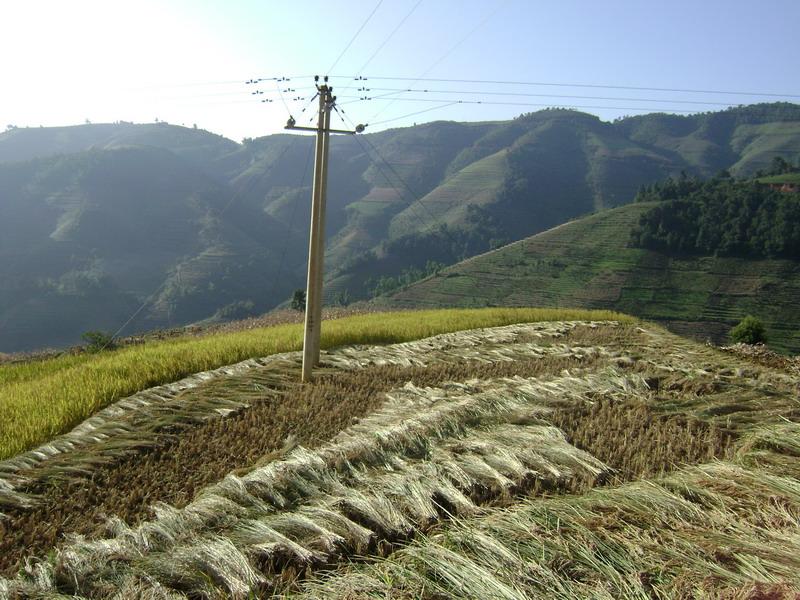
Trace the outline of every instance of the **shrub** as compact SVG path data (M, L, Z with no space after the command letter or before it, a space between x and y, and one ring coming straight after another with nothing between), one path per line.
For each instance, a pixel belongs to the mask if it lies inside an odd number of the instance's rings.
M86 350L93 353L108 349L114 349L116 344L112 335L102 331L88 331L81 335L82 339L86 344Z
M735 343L755 344L762 343L766 343L767 339L763 322L759 319L753 316L748 315L737 325L731 329L730 334L731 340Z
M299 289L295 289L291 303L291 309L298 311L305 311L306 305L306 294L305 290Z

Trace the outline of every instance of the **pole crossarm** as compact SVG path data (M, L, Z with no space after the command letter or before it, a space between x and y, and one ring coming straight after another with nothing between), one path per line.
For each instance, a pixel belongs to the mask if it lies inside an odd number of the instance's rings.
M325 128L324 132L328 133L349 134L354 135L361 132L354 130L327 129ZM292 126L288 125L283 128L289 130L300 130L317 132L320 130L316 127Z

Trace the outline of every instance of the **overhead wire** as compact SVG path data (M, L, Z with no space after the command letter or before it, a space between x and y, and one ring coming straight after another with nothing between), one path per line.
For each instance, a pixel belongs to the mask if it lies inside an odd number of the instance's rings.
M683 104L729 106L731 102L724 102L700 100L687 100L656 98L644 98L609 96L554 94L511 92L485 91L479 90L449 90L402 88L355 88L366 91L376 91L401 93L406 92L438 94L456 94L498 96L531 97L560 98L603 100L645 102L666 102L674 104ZM376 99L382 96L375 96L368 99Z
M296 199L292 209L282 248L281 256L279 260L277 274L273 279L273 283L271 292L271 296L274 297L279 282L283 274L284 267L289 241L293 232L295 217L299 203ZM306 158L305 165L302 170L300 180L299 189L302 190L304 186L307 174L309 169L310 161L314 148L314 144L310 143Z
M379 76L363 76L364 66L357 75L337 74L329 73L330 77L363 81L402 81L436 83L454 83L488 85L530 86L625 90L696 94L712 94L780 98L800 98L800 93L756 91L752 90L734 90L656 87L622 85L599 83L580 83L522 80L501 80L454 78L433 78L422 76L416 77L383 75ZM142 90L241 84L255 84L267 81L287 81L314 77L310 75L294 75L292 76L266 76L244 81L240 79L232 80L160 84L123 88L131 91Z
M420 81L449 56L480 28L482 27L502 9L506 6L509 0L500 4L481 21L446 51L425 70L415 82ZM390 102L369 119L374 120L393 104Z
M418 111L406 114L401 116L388 119L369 124L370 125L375 126L397 121L429 112L446 108L454 105L459 103L457 102L448 102L448 103Z
M257 183L259 183L269 174L288 152L292 146L292 142L286 144L280 153L269 168L265 169L258 175L252 178L248 184L248 185L242 188L232 195L228 202L215 216L218 218L224 214L234 203L237 200L241 197L252 192L255 188Z
M120 328L116 330L110 338L106 342L101 349L101 351L107 349L129 324L135 320L138 316L162 290L166 286L169 279L165 278L161 283L141 304L131 315Z
M378 0L376 5L371 12L363 22L359 28L339 55L334 62L332 66L328 69L327 73L330 73L336 66L347 51L351 46L355 40L377 11L383 2L383 0Z
M379 95L366 97L360 96L339 96L348 101L340 104L347 105L359 102L377 100L392 96L394 101L413 102L442 102L441 106L413 112L389 119L364 124L374 126L401 120L405 118L457 104L480 104L493 105L564 108L573 109L618 110L656 112L666 112L688 114L702 112L701 108L693 110L676 108L664 106L660 107L645 107L544 103L536 103L501 101L434 98L411 98L397 97L402 93L406 92L439 93L461 93L455 90L417 90L406 88ZM659 102L716 106L734 106L730 103L719 102L691 101L664 99L660 100L655 99L622 98L595 96L566 96L541 94L510 94L491 92L468 91L464 92L472 95L511 96L540 96L558 98L581 98L603 100L612 100L616 99L646 102ZM382 89L376 87L376 92Z
M300 79L312 76L309 75L274 76L255 77L247 80L243 78L228 80L204 81L153 84L124 88L120 88L129 91L190 87L217 86L215 85L255 84L266 81L271 81L275 80L284 81L290 81L293 79Z
M424 209L435 222L439 220L420 198L411 188L404 178L399 174L390 162L386 159L369 139L369 138L363 135L363 140L368 144L373 151L389 169L410 195L412 199L412 203L406 208L409 209L417 204ZM336 111L344 121L346 118L350 127L355 127L344 111L340 111L334 107ZM457 241L445 227L442 231L451 241L454 247L458 245ZM361 143L362 136L355 135L355 138L364 149ZM421 222L424 231L425 227L424 222ZM381 170L377 163L373 163L378 167L380 172ZM369 157L369 152L365 152ZM387 176L387 182L389 181Z
M412 208L419 197L410 188L383 156L379 154L373 144L365 137L362 138L367 142L372 149L374 154L380 158L394 173L398 181L404 186L411 197L411 202L407 208L408 209ZM370 152L361 140L362 136L355 135L355 140L361 148L363 152L385 179L388 184L392 185L392 181L382 167L380 163L371 156ZM353 124L344 111L336 107L333 108L344 124L353 128ZM418 214L415 209L409 213L417 220L423 230L427 225Z
M700 112L699 110L678 109L667 107L634 107L612 106L567 104L511 102L474 100L452 99L412 98L408 98L394 97L391 101L435 103L440 103L445 101L449 101L453 104L474 105L497 105L508 106L564 108L579 109L600 109L659 112L683 113L690 114ZM343 97L358 100L358 97L350 96ZM366 125L374 125L378 123L370 122Z
M283 157L291 147L291 143L288 143L276 159L272 167L261 172L258 176L251 179L245 187L241 188L233 194L225 206L214 215L217 218L221 217L233 204L240 197L251 192L255 189L256 184L263 180L266 176ZM117 329L102 348L104 351L139 315L166 286L169 282L169 278L165 278L161 283L141 304L124 323L121 327Z
M292 117L292 115L287 103L283 95L283 93L280 89L280 86L278 85L278 81L275 82L276 88L276 89L283 104L290 118Z
M419 7L423 0L418 0L400 21L397 25L378 47L357 72L362 73L377 55L386 45L392 38L395 34L416 10Z
M767 92L720 90L710 90L683 88L669 88L599 84L573 83L515 80L490 80L468 79L411 77L371 76L360 78L365 81L374 80L424 82L455 83L481 84L492 85L544 86L559 87L612 89L681 93L718 94L729 95L800 98L800 94ZM359 75L336 75L343 78L355 78Z

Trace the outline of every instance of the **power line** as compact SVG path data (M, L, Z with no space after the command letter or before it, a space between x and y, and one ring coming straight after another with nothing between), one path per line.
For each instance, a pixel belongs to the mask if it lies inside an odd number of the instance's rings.
M269 168L265 169L258 175L254 177L250 180L249 184L242 188L233 195L225 206L216 215L217 218L221 217L233 204L239 198L251 192L255 189L257 183L260 183L269 173L270 175L276 166L296 143L295 138L291 142L287 142L280 154L276 157L272 164Z
M277 81L275 82L276 88L276 89L283 104L290 118L292 117L291 112L287 104L279 85Z
M137 309L114 334L110 337L101 350L106 350L128 325L135 320L135 319L150 303L162 290L167 284L169 278L165 278L152 294L151 293Z
M358 71L359 73L363 73L364 70L384 47L391 39L400 28L416 10L419 7L423 0L418 0L416 3L408 12L393 30L367 60Z
M454 52L458 47L483 26L509 2L507 0L490 13L472 29L430 65L414 82L420 81L437 66ZM372 116L370 120L374 120L392 104L390 101L388 104Z
M748 96L783 97L800 98L800 94L744 91L691 89L687 88L667 88L630 86L603 84L591 84L533 81L491 80L434 78L416 77L392 77L386 76L364 77L357 75L339 75L339 77L356 79L364 81L372 80L426 82L483 84L490 85L546 86L557 87L612 89L647 91L683 93L718 94Z
M241 96L243 92L239 90L232 92L219 92L203 94L196 94L191 92L187 92L181 95L165 96L158 94L151 96L143 96L148 98L152 97L156 97L162 100L181 100L183 99L223 97L232 96ZM249 92L253 96L278 94L278 90L264 89L266 90L256 90ZM293 88L282 91L307 91L315 89L309 85L304 87Z
M292 143L287 143L283 150L275 160L271 168L265 169L258 176L254 177L250 180L249 184L234 193L226 204L215 216L219 218L229 209L238 198L253 191L256 185L269 173L271 173L275 166L285 155L292 146ZM155 291L151 293L137 309L111 337L103 349L106 349L121 333L127 326L131 324L162 290L167 284L169 279L165 278Z
M451 106L459 102L449 102L445 104L418 111L397 117L376 122L369 124L375 126L396 121L432 111L437 110Z
M271 81L275 80L284 81L289 81L293 79L298 79L311 77L311 75L294 75L292 76L267 76L245 80L243 77L235 80L224 80L192 82L171 83L147 85L127 88L121 88L130 91L156 89L211 86L218 85L253 84L265 81Z
M336 59L333 64L328 70L328 74L333 70L344 55L367 24L376 12L383 2L383 0L378 0L377 4L372 11L367 17L353 36L349 42Z
M611 106L589 105L575 105L544 103L507 102L497 101L463 100L420 98L402 98L398 97L391 100L392 101L437 103L436 102L450 101L453 104L476 105L495 105L512 106L535 107L544 107L578 109L596 109L621 110L634 111L661 112L682 113L691 114L699 112L699 110L677 109L666 107L633 107ZM347 98L361 100L361 98L350 96L344 96Z
M434 222L439 221L429 208L423 203L421 199L411 188L405 180L383 156L371 142L368 137L364 136L364 141L371 147L373 151L392 172L409 193L413 201L407 208L409 209L416 204L419 204L430 216ZM446 228L441 231L448 237L455 248L458 244L457 240L449 232ZM342 110L340 116L344 119L350 120ZM355 137L358 142L363 147L358 136ZM374 163L379 170L382 171L377 163ZM424 229L425 227L424 222L420 222ZM442 184L443 184L451 178L447 178ZM336 110L338 115L340 110ZM352 121L349 126L353 126ZM369 153L365 152L369 158ZM387 182L389 181L387 176Z
M476 95L568 98L592 99L601 100L625 100L639 102L666 102L672 104L695 104L701 106L732 106L731 103L708 101L695 101L646 98L612 97L581 95L577 96L550 94L536 94L507 92L477 91L440 90L405 88L362 88L357 89L367 91L378 91L391 90L384 94L366 97L341 96L341 98L354 100L342 104L349 104L361 101L378 100L387 97L413 92L445 94L463 93ZM404 118L456 104L484 104L545 107L556 106L567 108L581 108L644 111L654 111L658 110L679 113L698 113L701 109L695 110L676 109L664 107L632 107L548 104L542 103L527 103L511 102L455 100L424 98L409 98L395 97L392 101L445 102L442 106L411 113L402 116L371 123L372 126L400 120Z
M367 137L362 138L367 142L374 152L395 175L410 195L412 202L405 208L409 209L413 207L415 202L419 200L418 196L413 192L392 166L377 150L373 144L369 141ZM370 152L362 142L358 135L355 139L365 154L382 175L388 184L392 184L391 180L378 162L370 156ZM343 110L335 109L340 118L347 125L352 126L352 123ZM415 211L409 212L420 224L423 230L427 226Z
M399 81L449 83L461 83L487 85L534 86L602 89L608 89L699 94L715 94L783 98L800 98L800 94L756 91L751 90L743 91L684 88L671 88L601 84L559 82L545 81L513 80L495 80L473 79L439 78L392 76L363 76L364 65L358 74L354 75L337 74L335 77L360 81ZM290 76L266 76L242 81L244 79L162 84L158 84L125 88L132 91L141 90L210 86L218 85L253 84L269 81L291 81L295 79L304 79L314 77L311 75L294 75Z
M363 88L356 88L365 91L379 91L400 93L405 92L440 94L461 94L495 96L536 97L582 99L645 102L666 102L680 104L731 106L731 102L724 102L693 100L685 100L649 98L644 98L609 96L576 95L508 92L469 90L447 90L402 88ZM375 99L380 96L375 96L369 99ZM339 89L354 89L353 87Z
M277 274L274 278L271 295L274 297L278 284L283 274L285 259L288 247L289 240L293 231L293 227L296 213L299 202L295 199L290 217L283 244L281 256L279 260ZM310 143L306 158L305 165L301 173L299 189L302 190L304 186L307 173L314 145Z
M360 101L365 101L378 100L386 98L390 98L398 95L405 92L401 91L399 92L390 92L382 94L375 96L337 96L337 98L353 99L357 99L352 102L338 103L339 106L350 104Z

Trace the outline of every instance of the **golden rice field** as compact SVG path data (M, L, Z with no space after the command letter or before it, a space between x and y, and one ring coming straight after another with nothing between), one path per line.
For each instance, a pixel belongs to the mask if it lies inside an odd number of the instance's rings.
M111 402L149 387L177 380L188 375L251 358L298 350L302 343L302 325L291 324L204 337L190 337L154 342L95 355L65 356L49 360L0 366L0 459L15 455L66 431ZM520 322L586 319L627 319L613 312L560 309L524 309L445 310L368 314L328 321L323 327L321 344L324 349L349 344L378 344L408 341L446 332Z
M693 343L647 323L595 314L539 321L533 311L461 311L360 317L348 322L364 337L355 345L328 338L315 384L298 384L299 353L291 351L291 334L254 359L238 354L238 364L112 400L73 430L0 464L0 598L162 599L231 598L445 599L452 598L700 598L782 600L800 595L800 378L782 363ZM369 324L383 327L379 346L364 339ZM121 356L121 352L71 365L66 371ZM460 330L455 319L478 324L479 329Z

